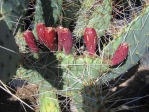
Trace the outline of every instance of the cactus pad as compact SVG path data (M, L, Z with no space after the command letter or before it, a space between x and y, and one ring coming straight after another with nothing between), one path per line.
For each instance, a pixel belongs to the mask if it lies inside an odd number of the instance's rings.
M6 21L0 20L0 69L1 73L0 75L0 79L5 83L11 78L12 78L13 75L15 75L15 73L19 64L20 57L18 52L18 48L16 44L13 36L12 35L12 31L11 33L6 23L4 22Z

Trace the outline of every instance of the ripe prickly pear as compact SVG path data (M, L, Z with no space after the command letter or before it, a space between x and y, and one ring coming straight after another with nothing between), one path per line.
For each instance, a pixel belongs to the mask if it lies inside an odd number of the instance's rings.
M94 28L86 28L84 34L84 39L87 49L87 50L89 53L91 55L95 54L97 42L97 36L96 32Z
M65 53L68 54L71 52L71 47L72 49L73 43L72 34L68 28L66 28L59 26L59 28L58 26L56 30L58 34L58 51L61 51L62 48L64 48Z
M56 31L58 35L58 51L61 51L63 47L60 39L60 29L64 27L61 26L58 26L56 29Z
M27 44L32 51L36 53L40 51L39 50L36 45L35 40L35 38L32 32L33 31L27 30L23 33L23 35Z
M38 38L40 44L43 44L44 33L45 29L45 24L41 23L39 23L38 25L37 23L36 30Z
M125 60L128 54L129 47L127 43L121 43L118 47L114 54L112 58L112 66L118 65L119 64Z
M53 51L56 50L55 40L56 40L55 30L51 27L45 27L45 35L43 39L44 44L51 50Z

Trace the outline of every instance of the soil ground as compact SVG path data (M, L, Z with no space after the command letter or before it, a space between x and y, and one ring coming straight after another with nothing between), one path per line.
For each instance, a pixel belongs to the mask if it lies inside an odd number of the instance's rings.
M11 95L10 95L1 89L0 90L0 112L35 112L33 111L24 105L20 103L20 101L11 100L10 98L12 98ZM26 102L29 104L30 104L28 100L23 100Z

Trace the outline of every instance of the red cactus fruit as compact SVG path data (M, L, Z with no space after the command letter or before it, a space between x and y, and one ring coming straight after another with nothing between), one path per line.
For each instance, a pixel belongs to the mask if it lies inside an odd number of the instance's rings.
M64 48L65 53L68 54L70 53L73 45L72 34L68 28L66 28L59 26L59 28L58 26L56 30L58 34L58 51L61 51L62 48Z
M27 44L32 51L36 53L40 51L39 50L36 45L35 40L35 38L32 32L33 31L27 30L23 33L23 35Z
M45 24L41 23L39 23L38 25L37 23L36 30L38 38L40 44L43 44L44 33L45 29Z
M61 51L63 47L61 41L60 34L61 36L60 31L60 29L64 28L60 26L59 25L56 29L56 31L58 35L58 51Z
M86 28L84 34L84 39L86 46L87 50L91 56L92 55L95 54L97 42L97 36L96 32L94 28Z
M55 30L51 27L45 27L45 35L43 39L44 44L52 51L56 50L55 40L56 40Z
M129 47L127 43L121 43L118 47L114 54L112 58L112 66L118 65L119 64L125 60L128 54Z

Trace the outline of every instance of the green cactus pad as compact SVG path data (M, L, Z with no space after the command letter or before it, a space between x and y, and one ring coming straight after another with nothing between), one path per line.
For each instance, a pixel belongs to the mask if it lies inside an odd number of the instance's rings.
M73 100L74 104L78 110L78 112L85 112L81 109L85 108L85 110L88 110L85 106L84 101L88 102L90 98L85 96L88 94L86 92L92 91L91 90L86 88L87 86L91 86L92 84L92 89L95 90L94 86L93 85L95 84L99 77L105 73L110 71L109 64L108 62L103 62L103 61L100 57L96 57L80 56L76 57L72 55L68 55L68 56L63 53L56 53L57 59L60 60L59 66L62 68L63 72L63 81L64 83L62 92L60 92L61 94L69 97ZM99 104L98 101L93 101L95 102L89 103L93 105L93 107L90 106L92 105L87 105L91 108L90 110L98 110L99 106L95 107L94 106ZM94 97L94 95L91 96Z
M130 24L120 35L119 33L119 38L116 39L109 43L109 45L104 48L104 51L105 55L113 55L119 44L125 42L128 44L129 44L129 53L127 58L125 62L117 67L113 68L112 67L112 71L106 75L108 77L102 77L103 80L104 78L104 82L109 81L112 79L116 78L122 74L126 72L133 66L137 64L138 62L142 57L146 51L148 47L149 43L149 38L148 34L149 30L148 26L149 22L149 6L147 6L139 17L138 17L133 21Z
M84 31L85 28L87 27L91 27L95 29L96 29L98 35L100 36L104 35L104 31L108 29L110 22L110 21L112 17L112 1L110 0L103 0L103 1L98 3L97 1L97 4L95 0L84 0L82 4L81 4L82 6L80 10L78 11L79 15L77 20L75 28L73 32L77 37L81 37L83 35Z
M53 14L54 22L55 24L59 21L57 20L60 20L60 18L62 11L62 7L63 1L61 0L51 0L51 5L53 12L52 11Z
M15 40L7 25L5 21L1 20L0 21L0 69L1 73L0 76L0 80L1 80L5 83L12 78L13 75L15 75L17 68L19 65L20 57L18 52L18 48L15 42Z
M2 2L0 7L1 11L2 15L1 13L2 17L1 18L6 22L10 30L12 30L14 33L15 34L19 26L23 25L23 23L22 18L23 18L27 8L28 8L28 6L29 0L10 0L12 1L8 0L3 0L0 2Z
M50 84L48 82L43 82L39 89L39 98L40 112L62 112L60 111L59 102L55 93L57 93L53 90L55 89L53 89L48 86ZM46 85L49 87L47 89ZM46 84L44 83L48 83Z

